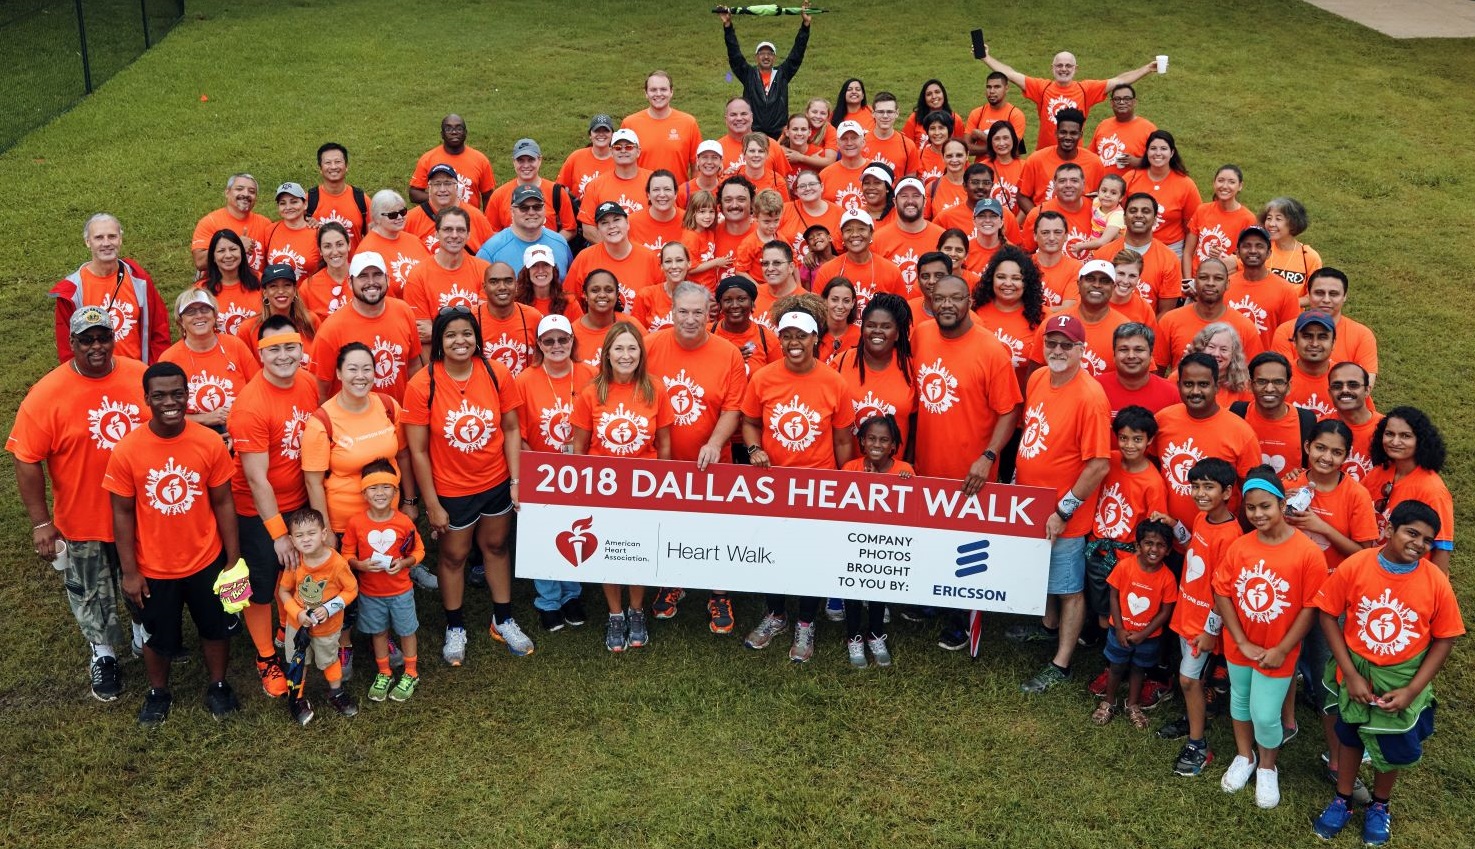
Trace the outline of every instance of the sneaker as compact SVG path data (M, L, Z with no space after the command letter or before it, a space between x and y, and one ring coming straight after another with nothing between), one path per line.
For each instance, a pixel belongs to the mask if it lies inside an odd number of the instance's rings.
M550 633L558 631L565 627L566 623L563 613L559 610L539 610L540 627L545 631Z
M628 648L638 648L646 646L650 640L646 615L642 609L632 608L627 611L626 618L629 629L627 643Z
M1068 671L1063 671L1052 663L1047 663L1036 675L1021 685L1021 691L1026 694L1040 694L1057 685L1068 680L1070 676Z
M338 692L329 694L329 702L339 714L345 717L351 717L356 716L358 712L358 708L352 697L346 689L340 688Z
M484 564L478 563L466 568L466 584L471 587L481 589L488 587Z
M467 639L467 634L464 628L447 628L445 632L445 638L443 650L443 660L452 667L458 667L464 662Z
M1104 669L1088 686L1088 693L1093 696L1099 699L1103 699L1107 696L1106 692L1109 674L1109 669Z
M288 711L294 721L304 727L314 719L315 714L309 701L305 698L288 698Z
M1371 796L1370 792L1360 777L1355 777L1353 789L1351 794L1354 804L1361 806L1365 806L1371 802ZM1329 753L1323 752L1321 758L1324 765L1324 776L1335 788L1339 783L1339 771L1330 765Z
M734 628L734 617L732 603L729 597L723 596L713 596L709 601L707 607L709 618L709 630L715 634L730 634Z
M1293 739L1299 734L1299 725L1283 725L1283 738L1281 744L1282 749Z
M606 632L606 647L608 651L617 653L625 651L627 645L626 617L622 614L609 614Z
M1200 775L1205 767L1214 760L1212 750L1191 745L1185 745L1180 751L1174 764L1173 769L1174 774L1179 776L1192 777Z
M1173 721L1165 724L1159 728L1155 735L1158 739L1169 740L1181 739L1189 735L1189 719L1184 715Z
M207 686L205 697L205 704L213 718L217 721L222 721L231 714L240 711L240 705L237 698L228 682L222 681Z
M843 622L845 618L845 600L837 598L829 598L826 602L824 613L827 620L833 622Z
M398 681L389 694L390 699L396 702L404 702L410 699L413 695L418 684L418 676L413 676L405 674L401 674Z
M1370 846L1380 846L1385 844L1390 840L1391 818L1387 802L1372 802L1367 807L1364 814L1363 837L1364 844Z
M90 668L91 694L101 702L111 702L117 700L123 689L123 682L116 658L111 656L94 658Z
M532 655L535 651L535 646L533 642L522 630L514 618L509 618L499 625L494 620L489 627L489 632L493 639L506 644L509 650L514 656L521 657Z
M389 637L387 640L389 653L388 656L391 667L396 668L403 668L405 662L403 652L393 638Z
M969 636L966 631L956 628L946 628L940 634L937 645L941 648L948 651L957 651L967 648L969 644Z
M901 618L905 621L913 623L920 623L928 621L936 617L937 613L936 608L932 607L916 607L908 605L901 608L900 613Z
M341 669L341 680L346 683L352 679L352 673L353 651L352 647L339 647L339 662Z
M1247 758L1241 755L1236 755L1225 772L1221 780L1221 788L1227 793L1236 793L1242 790L1256 770L1257 758Z
M1034 622L1026 624L1017 624L1008 626L1005 630L1005 638L1017 642L1044 642L1055 641L1058 637L1058 631L1048 629L1039 622Z
M1116 705L1112 702L1103 698L1092 713L1090 718L1094 725L1103 726L1109 723L1117 713Z
M769 612L752 631L745 638L744 644L748 649L759 650L764 649L772 642L773 638L787 630L788 624L786 618Z
M255 664L260 678L263 692L270 698L278 698L286 694L288 687L286 679L278 659L274 656L264 660L258 659Z
M1352 816L1352 812L1346 801L1339 796L1334 796L1332 800L1321 813L1313 823L1313 831L1319 837L1325 840L1330 840L1336 838L1349 822Z
M677 615L679 602L685 598L685 590L680 588L664 588L659 590L652 606L652 611L655 618L659 620L667 620L673 618Z
M411 580L414 585L423 589L432 590L439 590L439 584L438 577L425 566L422 564L417 564L411 568L410 573Z
M857 669L864 669L868 668L868 661L866 655L865 642L861 637L857 636L852 638L847 641L847 650L848 658L852 666Z
M1280 801L1280 792L1278 786L1278 770L1274 768L1256 770L1256 778L1255 801L1257 806L1263 809L1271 809L1277 807Z
M579 627L585 624L587 620L587 615L581 599L576 597L565 603L560 609L565 623L570 627Z
M1124 710L1124 713L1131 725L1138 730L1145 730L1148 726L1149 722L1148 718L1141 705L1127 705Z
M873 635L871 638L867 639L866 644L879 667L888 667L892 665L892 658L887 645L887 635L882 635L878 637Z
M367 696L370 702L384 702L394 681L390 675L382 673L377 673L368 691Z
M1171 686L1162 682L1149 679L1143 682L1139 698L1140 707L1144 710L1151 710L1167 701L1171 701L1173 693Z
M797 663L806 663L812 658L814 649L815 624L801 622L796 624L794 631L794 636L789 655L791 661Z
M172 702L172 696L167 690L151 688L146 691L144 702L138 714L138 724L146 728L156 728L167 720Z

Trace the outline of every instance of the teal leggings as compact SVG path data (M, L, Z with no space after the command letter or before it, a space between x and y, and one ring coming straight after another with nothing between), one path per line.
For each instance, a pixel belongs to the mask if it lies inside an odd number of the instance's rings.
M1281 677L1270 677L1250 666L1227 663L1230 683L1230 714L1233 721L1252 721L1256 743L1264 749L1277 749L1283 741L1284 729L1281 720L1281 713L1285 698L1293 681L1293 676Z

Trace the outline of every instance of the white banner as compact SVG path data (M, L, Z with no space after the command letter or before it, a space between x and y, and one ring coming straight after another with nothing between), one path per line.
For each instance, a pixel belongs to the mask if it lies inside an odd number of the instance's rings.
M648 461L523 452L520 476L521 511L518 520L516 570L517 577L830 597L1027 614L1044 612L1049 551L1043 525L1054 508L1054 493L1040 488L990 484L975 496L963 498L957 481L813 470L762 469L721 463L699 472L691 462Z

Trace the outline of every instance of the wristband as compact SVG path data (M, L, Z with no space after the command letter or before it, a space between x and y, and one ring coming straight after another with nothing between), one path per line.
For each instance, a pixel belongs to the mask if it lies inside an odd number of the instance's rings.
M53 524L53 520L48 520L39 524L33 525L33 531L38 530L49 525Z
M420 499L416 496L410 496L401 498L401 505L406 506L415 506L419 504Z
M1061 498L1057 506L1056 512L1068 521L1074 514L1077 509L1083 504L1083 500L1074 496L1073 492L1068 490Z
M277 514L262 520L264 527L273 540L286 536L288 532L286 525L280 514Z
M1186 545L1191 539L1191 533L1187 526L1182 521L1175 522L1174 535L1176 542L1181 545Z
M1222 617L1214 611L1210 611L1207 616L1204 628L1205 633L1215 636L1219 636L1221 632L1223 623Z
M340 595L335 597L323 603L323 607L328 613L330 617L342 612L346 606Z
M516 478L511 478L508 482L512 485L518 485L520 481Z

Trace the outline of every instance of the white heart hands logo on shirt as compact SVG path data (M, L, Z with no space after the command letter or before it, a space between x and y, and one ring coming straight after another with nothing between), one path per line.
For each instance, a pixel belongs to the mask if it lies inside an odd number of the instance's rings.
M1183 579L1185 583L1192 583L1196 581L1204 575L1206 570L1206 565L1203 559L1197 553L1190 549L1186 555Z
M1127 597L1127 603L1129 611L1134 616L1139 616L1151 606L1151 598L1140 596L1134 593L1129 593Z
M367 540L373 551L379 554L387 554L398 540L397 530L392 529L374 529L367 534Z
M1283 471L1286 465L1287 461L1285 457L1281 455L1271 455L1262 453L1262 463L1270 465L1278 475Z

